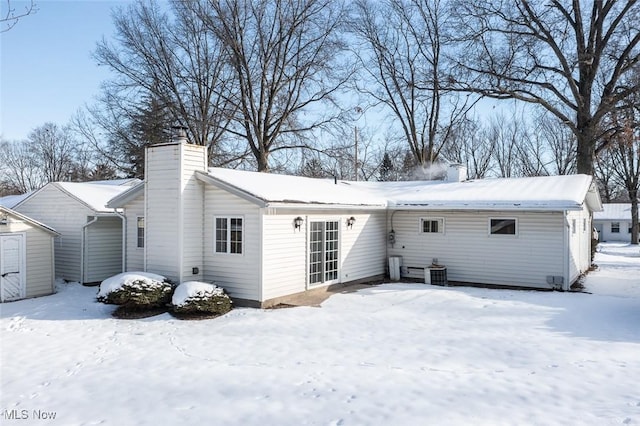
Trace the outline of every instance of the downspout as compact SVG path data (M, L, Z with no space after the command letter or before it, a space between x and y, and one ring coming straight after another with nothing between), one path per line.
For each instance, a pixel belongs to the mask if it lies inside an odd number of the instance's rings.
M116 208L114 208L114 212L117 216L121 218L122 222L122 262L122 268L121 272L126 272L126 250L127 244L126 246L127 238L126 240L127 235L126 231L127 227L127 223L126 216L118 212Z
M93 220L88 222L82 226L81 252L80 284L84 284L85 264L84 265L85 257L85 248L86 230L89 226L98 221L98 216L94 216Z
M569 222L567 211L565 210L563 213L565 229L563 236L564 250L563 249L565 259L564 264L564 277L563 281L562 290L565 291L569 290L570 285L569 281L570 277L571 247L570 246L570 234L571 228Z

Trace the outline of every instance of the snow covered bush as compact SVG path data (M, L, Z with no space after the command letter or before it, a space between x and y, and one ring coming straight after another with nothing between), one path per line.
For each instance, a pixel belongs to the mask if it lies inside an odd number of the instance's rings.
M190 281L180 284L176 289L172 298L172 306L175 313L182 314L214 314L221 315L230 311L232 307L232 302L228 295L224 292L224 289L213 284L195 281Z
M114 304L134 309L145 309L164 306L170 302L174 286L169 280L160 275L144 272L126 272L114 276L102 281L97 297L98 301L110 304Z

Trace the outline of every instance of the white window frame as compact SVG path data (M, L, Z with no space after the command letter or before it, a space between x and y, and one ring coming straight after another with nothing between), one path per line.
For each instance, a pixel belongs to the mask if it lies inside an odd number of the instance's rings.
M519 223L518 218L514 217L489 217L487 223L488 229L487 229L489 237L506 238L514 238L518 237L519 233ZM505 220L514 221L515 226L515 230L514 234L510 234L492 233L492 227L491 222L496 220Z
M140 215L141 216L136 216L136 248L139 249L143 249L146 245L146 228L145 217ZM140 244L140 236L139 234L141 228L142 230L143 233L142 238L142 247ZM144 227L140 228L139 223L140 219L144 220L143 221L143 226Z
M610 227L611 234L612 233L619 234L621 229L620 222L611 222ZM614 224L616 229L617 228L618 229L614 230Z
M440 235L445 234L445 217L421 217L419 224L419 233L426 235ZM424 229L424 223L428 221L429 222L438 222L438 232L426 231Z
M242 215L215 215L213 222L213 254L224 255L243 256L245 251L245 217ZM231 219L239 219L242 221L241 230L241 241L240 239L241 248L240 252L236 253L231 252ZM218 229L217 227L218 219L224 219L226 222L226 232L225 247L226 251L218 251L217 242L217 233Z

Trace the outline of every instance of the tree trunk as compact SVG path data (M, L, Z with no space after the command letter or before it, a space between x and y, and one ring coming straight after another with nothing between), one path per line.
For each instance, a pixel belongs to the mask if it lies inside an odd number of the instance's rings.
M257 160L258 172L264 172L268 173L270 170L268 160L269 153L264 151L260 151L256 157Z
M637 245L639 242L638 238L639 234L638 215L638 191L630 191L629 195L631 198L631 218L632 222L631 233L631 244Z
M578 122L579 133L577 136L577 151L576 155L577 169L577 174L584 174L593 176L595 173L594 169L595 157L595 147L596 143L595 138L595 129L590 125L581 125L579 117Z

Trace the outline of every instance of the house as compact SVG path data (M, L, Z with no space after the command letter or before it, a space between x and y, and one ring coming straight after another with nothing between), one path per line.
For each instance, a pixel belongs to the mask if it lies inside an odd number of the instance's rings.
M45 225L4 206L0 205L0 302L11 301L26 298L47 295L53 293L55 277L54 268L54 237L59 235L56 231Z
M123 259L122 247L124 218L119 211L106 207L106 202L140 181L136 179L120 179L122 180L88 182L84 183L68 182L52 182L33 192L16 204L14 210L54 228L60 235L55 238L55 268L57 277L70 281L85 283L95 283L122 271Z
M464 170L458 167L451 168L451 182L350 182L331 179L316 179L215 168L207 169L207 148L188 144L182 134L175 142L147 148L145 169L147 173L145 181L113 198L107 206L122 211L126 222L125 271L142 270L164 275L176 281L196 280L213 281L224 287L237 302L254 306L264 306L276 303L284 297L318 287L384 277L389 256L402 256L402 276L419 278L435 258L447 267L450 281L566 290L590 264L591 212L600 210L600 199L591 178L585 175L467 181Z
M593 219L594 221L594 226L597 230L599 234L599 239L603 242L612 241L631 242L631 228L632 224L631 217L631 203L603 203L603 211L594 213Z

